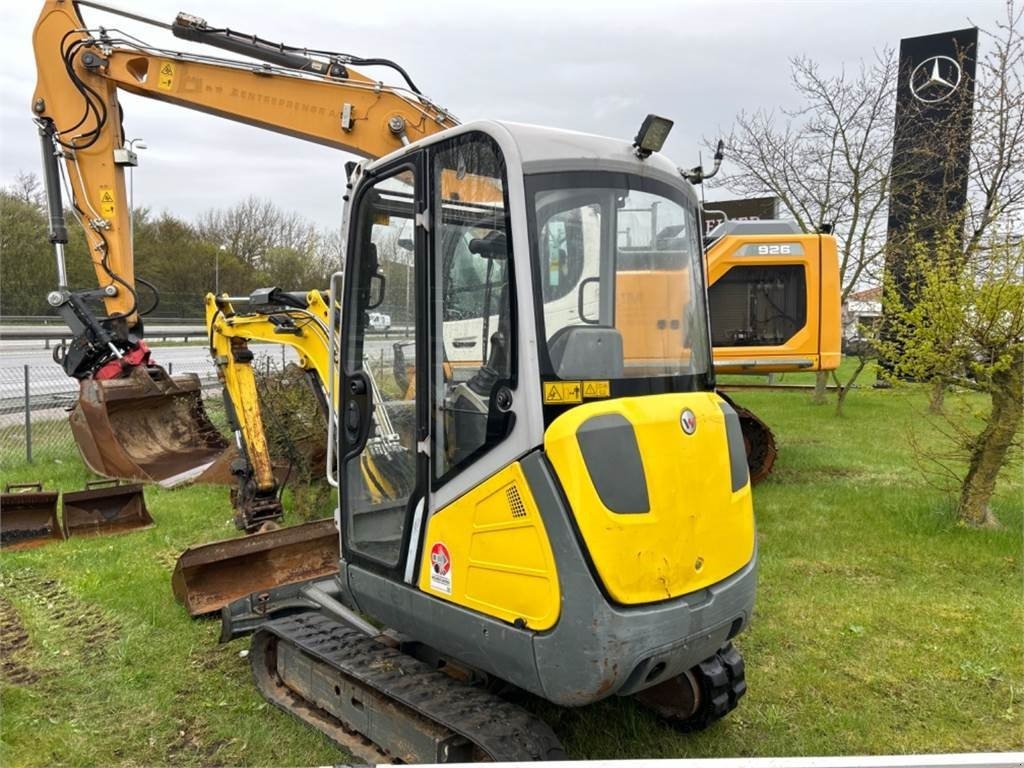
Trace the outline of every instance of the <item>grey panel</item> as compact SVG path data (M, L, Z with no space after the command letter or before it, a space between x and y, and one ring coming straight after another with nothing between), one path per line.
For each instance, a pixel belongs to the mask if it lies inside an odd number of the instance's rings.
M732 492L736 492L745 486L749 479L749 475L745 444L738 415L732 407L726 402L720 402L719 405L725 417L726 431L729 450Z
M638 444L632 424L622 414L605 414L590 418L581 424L575 433L590 477L604 506L613 512L623 514L645 513L650 511L650 507L645 475Z
M709 232L707 239L709 243L717 240L726 235L766 235L789 234L801 234L802 230L792 221L772 219L766 220L729 220L723 222Z
M624 374L624 353L621 333L615 328L583 325L562 327L553 335L548 344L549 355L556 375L562 379L609 379L622 378Z
M574 533L554 475L542 453L536 451L520 461L543 520L558 568L562 601L560 619L550 632L536 635L533 642L537 669L542 670L543 696L561 706L579 706L613 695L628 695L688 669L716 652L729 636L737 619L745 627L752 614L756 584L757 553L739 572L706 589L680 598L636 607L612 606L599 589ZM649 682L645 675L659 663L665 663L664 672Z
M804 250L801 244L797 243L750 243L741 247L734 255L746 257L751 256L804 256Z
M520 629L501 621L450 603L422 592L416 586L394 581L341 560L341 566L345 574L348 595L362 612L412 638L531 692L543 694L535 665L532 643L533 631Z

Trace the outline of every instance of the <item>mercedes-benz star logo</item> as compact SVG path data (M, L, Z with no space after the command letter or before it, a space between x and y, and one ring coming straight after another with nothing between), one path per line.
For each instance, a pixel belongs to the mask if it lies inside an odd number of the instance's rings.
M949 56L937 55L928 58L917 65L911 73L909 84L912 95L921 102L928 104L933 104L943 101L953 94L960 84L962 77L962 71L958 62Z

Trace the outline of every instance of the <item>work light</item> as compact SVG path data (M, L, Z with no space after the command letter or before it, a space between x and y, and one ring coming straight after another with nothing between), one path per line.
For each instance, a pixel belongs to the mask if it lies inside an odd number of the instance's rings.
M649 113L644 120L634 140L634 145L638 157L643 160L653 152L660 151L674 124L672 120Z

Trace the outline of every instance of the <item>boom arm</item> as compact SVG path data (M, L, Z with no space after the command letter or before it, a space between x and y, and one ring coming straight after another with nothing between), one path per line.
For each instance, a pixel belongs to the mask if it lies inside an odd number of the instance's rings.
M329 309L320 291L312 291L302 297L273 289L258 291L242 300L206 295L206 321L210 334L210 350L224 388L224 398L229 421L239 447L240 459L231 467L239 482L236 504L239 526L253 531L266 520L279 518L282 512L261 413L249 342L259 341L289 345L299 353L299 366L314 378L316 392L324 406L326 397L325 385L329 372Z
M369 157L382 156L406 144L457 124L455 118L413 90L376 82L348 66L351 57L302 54L230 31L209 29L202 20L181 14L171 28L175 35L264 59L262 64L181 53L151 47L118 31L86 28L73 2L47 0L37 22L33 38L38 77L32 108L43 134L44 164L63 160L73 209L82 221L100 291L70 291L63 283L50 299L77 333L71 356L63 361L66 372L78 378L116 376L124 366L144 362L142 340L141 306L134 267L123 168L135 162L124 144L118 89ZM85 306L86 299L102 298L108 317L97 321ZM59 190L51 198L51 220L62 219ZM62 242L51 232L58 259L58 274L64 276ZM117 356L112 372L103 370ZM375 65L381 60L362 60Z

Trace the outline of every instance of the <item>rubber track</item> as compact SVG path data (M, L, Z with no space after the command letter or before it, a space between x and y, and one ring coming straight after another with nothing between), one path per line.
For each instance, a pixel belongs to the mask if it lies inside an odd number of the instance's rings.
M550 727L524 710L480 688L470 687L410 656L380 643L360 632L317 613L305 613L270 621L260 626L260 630L271 633L294 645L307 654L332 666L341 674L362 683L476 744L492 761L511 762L565 759L564 750Z

